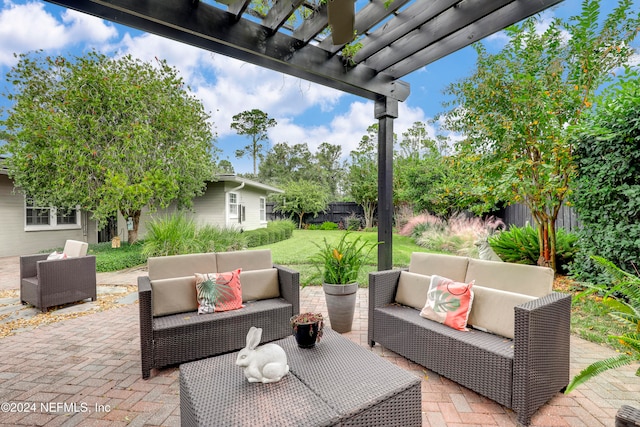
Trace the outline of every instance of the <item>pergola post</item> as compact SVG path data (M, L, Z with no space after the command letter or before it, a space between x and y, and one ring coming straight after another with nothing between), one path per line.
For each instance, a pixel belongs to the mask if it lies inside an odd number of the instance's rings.
M398 117L398 100L382 96L375 101L375 118L379 120L378 139L378 204L377 208L378 216L378 241L384 242L378 246L378 271L389 270L393 268L392 251L393 203L393 120Z

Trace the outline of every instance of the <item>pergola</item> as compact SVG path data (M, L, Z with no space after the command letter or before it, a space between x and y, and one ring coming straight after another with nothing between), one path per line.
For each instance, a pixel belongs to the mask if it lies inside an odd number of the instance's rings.
M46 0L52 3L208 50L375 101L374 116L379 122L378 162L378 238L384 244L378 245L378 270L392 269L393 171L393 120L398 117L398 102L406 100L410 92L409 85L401 80L406 75L504 28L556 4L563 0L357 0L354 27L361 46L351 58L343 54L343 45L334 45L329 29L327 2L348 2L352 4L354 0L263 0L259 8L252 0L86 0Z

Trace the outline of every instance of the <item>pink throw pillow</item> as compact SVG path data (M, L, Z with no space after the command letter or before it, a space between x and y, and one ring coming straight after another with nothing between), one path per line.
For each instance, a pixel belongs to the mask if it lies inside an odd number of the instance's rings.
M473 293L472 288L474 281L468 284L457 282L450 279L434 275L432 277L425 305L420 314L422 317L439 322L455 329L463 331L467 331L467 323L473 300Z

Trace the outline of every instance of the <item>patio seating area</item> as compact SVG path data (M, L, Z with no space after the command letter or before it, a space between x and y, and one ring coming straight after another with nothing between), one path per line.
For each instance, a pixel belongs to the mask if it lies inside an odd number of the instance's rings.
M140 371L139 310L136 301L116 308L27 330L0 339L0 403L4 404L0 413L0 426L30 425L99 426L180 425L179 370L177 366L156 371L150 380L142 380ZM368 295L366 289L359 289L353 331L343 335L364 348L421 378L423 426L516 426L516 413L502 406L397 355L378 345L370 349L367 336ZM570 395L556 395L532 417L532 426L613 426L616 411L623 405L639 406L640 384L634 374L634 367L630 366L604 373L580 387ZM609 349L571 336L571 375L590 363L615 352ZM19 289L18 258L0 258L0 290ZM301 310L327 313L321 287L307 287L300 291ZM135 285L140 269L125 272L98 274L98 285Z

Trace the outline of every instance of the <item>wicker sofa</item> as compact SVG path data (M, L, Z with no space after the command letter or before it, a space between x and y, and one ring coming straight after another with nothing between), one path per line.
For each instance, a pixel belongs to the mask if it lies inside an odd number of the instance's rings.
M279 339L291 334L290 317L299 312L299 273L273 264L270 250L209 253L148 258L148 275L138 277L142 378L149 378L151 369L182 363L237 350L244 347L247 332L252 325L263 329L263 342ZM239 268L243 269L240 275L244 308L239 309L198 315L194 273L230 272Z
M547 268L465 258L454 256L420 253L413 253L409 270L394 270L370 273L369 300L368 337L371 347L377 343L431 370L514 410L520 423L526 426L537 409L569 383L570 329L571 296L552 291L553 271ZM420 316L420 309L425 305L431 275L438 275L460 282L468 283L474 280L474 297L469 318L470 331L460 331Z

